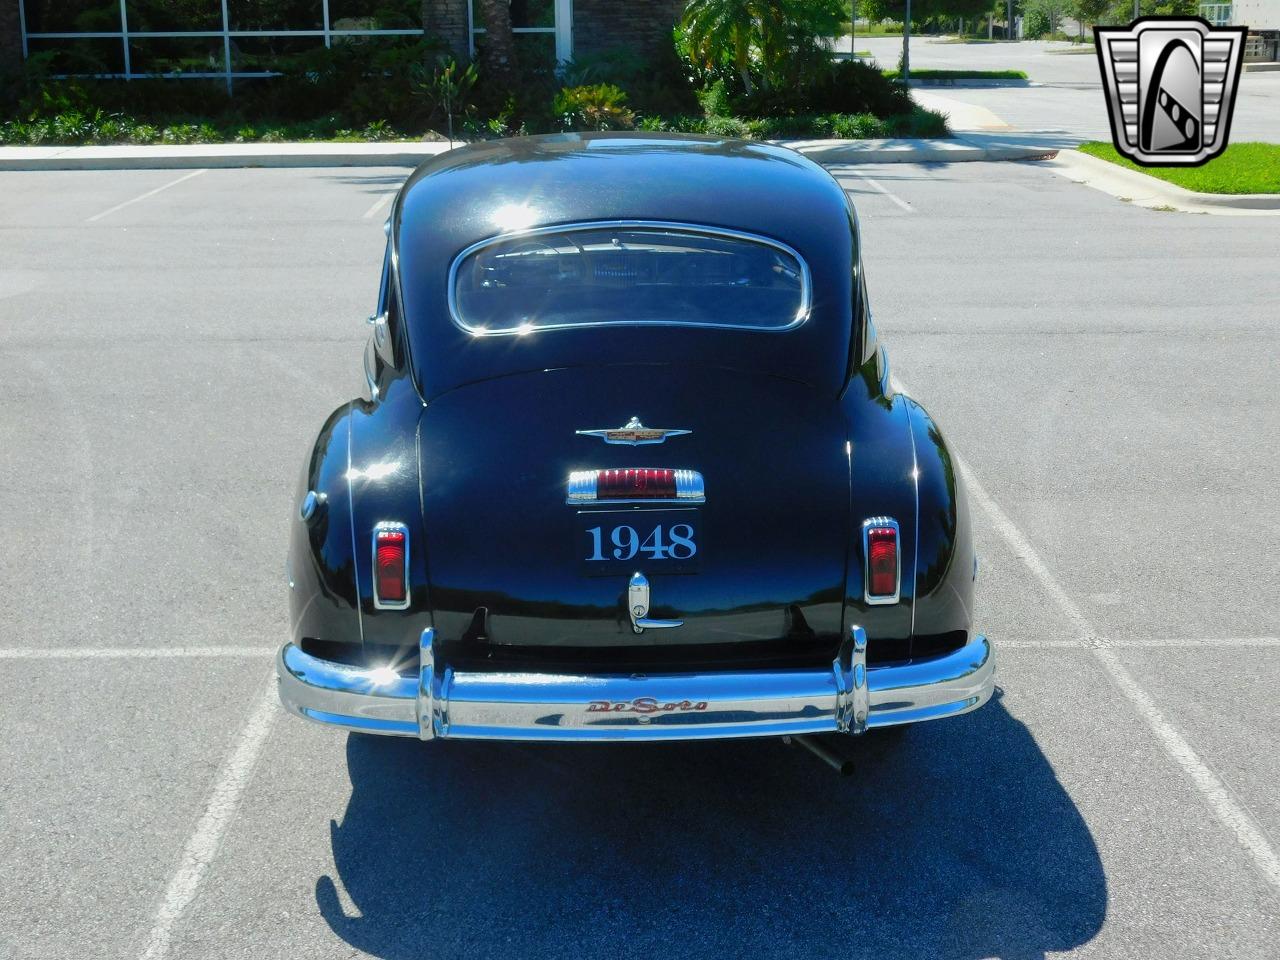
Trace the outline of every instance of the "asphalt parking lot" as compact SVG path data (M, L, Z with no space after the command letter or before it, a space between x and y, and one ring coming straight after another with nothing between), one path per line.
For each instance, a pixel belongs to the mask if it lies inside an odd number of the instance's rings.
M842 781L804 752L773 742L591 747L416 742L347 736L286 717L275 707L270 658L287 631L283 561L293 485L313 434L329 411L362 390L363 320L375 300L385 201L405 170L242 170L0 174L0 577L8 600L0 612L0 832L0 956L7 958L559 958L571 956L981 958L1275 958L1280 937L1280 515L1274 492L1280 480L1280 219L1197 216L1136 209L1031 164L888 165L836 171L859 205L873 309L898 379L935 414L967 464L981 557L978 619L999 649L1001 697L973 715L855 743L859 774Z

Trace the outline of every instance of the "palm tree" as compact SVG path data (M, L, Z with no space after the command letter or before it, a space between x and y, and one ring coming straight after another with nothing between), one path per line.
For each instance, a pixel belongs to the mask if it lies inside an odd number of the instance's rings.
M481 72L486 81L505 91L514 91L516 86L517 60L511 19L510 0L475 0L486 31L480 49Z
M798 64L821 52L818 40L836 36L844 17L844 0L689 0L681 21L691 54L705 68L713 67L728 54L749 95L755 91L750 72L753 57L758 58L762 87L785 83Z
M688 39L690 54L708 68L714 66L727 51L749 95L755 90L749 73L752 47L759 44L762 23L769 19L768 0L690 0L680 21Z

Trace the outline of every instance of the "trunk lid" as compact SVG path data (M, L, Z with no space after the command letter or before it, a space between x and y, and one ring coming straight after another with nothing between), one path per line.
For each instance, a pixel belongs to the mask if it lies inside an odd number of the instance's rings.
M464 659L576 661L588 666L657 662L710 663L744 658L809 660L827 656L839 638L849 538L849 471L841 407L802 383L719 369L639 365L552 370L499 378L459 388L432 401L421 415L420 449L425 537L433 609L438 635ZM658 468L697 471L705 484L705 503L566 504L568 479L575 470ZM650 445L612 444L577 431L619 428L635 416L649 427L691 431ZM634 632L628 610L629 580L638 571L650 583L650 617L682 620L680 627Z

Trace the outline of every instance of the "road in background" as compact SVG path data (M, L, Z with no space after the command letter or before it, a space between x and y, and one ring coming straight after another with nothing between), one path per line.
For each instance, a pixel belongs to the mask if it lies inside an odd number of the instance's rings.
M1031 41L962 44L915 36L911 45L912 70L940 69L959 70L1023 70L1030 80L1027 86L1000 86L916 87L913 93L922 105L954 116L953 129L988 131L987 117L993 116L1015 132L1036 135L1036 142L1051 147L1071 147L1087 140L1111 140L1111 136L1096 56L1092 47L1056 42ZM1233 142L1280 142L1280 72L1245 72L1241 74L1230 136ZM901 37L858 37L855 48L867 51L882 68L897 68L902 47ZM967 106L989 112L975 120L963 110ZM838 50L849 50L849 37L837 44Z
M851 781L779 742L574 747L386 740L346 735L259 710L275 646L288 634L283 563L295 483L313 435L329 411L362 390L360 359L384 241L374 206L406 176L403 170L212 170L177 183L178 171L0 174L0 436L0 537L3 768L0 951L5 958L560 957L616 951L698 957L1162 957L1272 958L1280 935L1280 892L1140 709L1089 649L1103 642L1265 838L1280 838L1279 758L1263 746L1280 740L1280 516L1271 505L1280 476L1280 403L1275 392L1280 223L1138 210L1028 163L836 168L859 209L873 310L895 374L936 416L984 492L973 506L981 564L977 620L999 647L1001 697L974 715L851 744L861 766Z

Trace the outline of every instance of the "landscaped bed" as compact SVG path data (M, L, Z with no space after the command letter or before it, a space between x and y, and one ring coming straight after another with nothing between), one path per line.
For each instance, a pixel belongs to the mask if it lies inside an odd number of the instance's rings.
M1017 80L1026 81L1028 78L1026 72L1019 70L987 70L911 69L910 80ZM885 70L884 75L889 79L898 80L901 73L897 70Z
M344 39L329 46L274 53L255 65L257 75L211 79L199 62L178 60L169 73L120 82L108 63L91 60L59 61L48 51L28 57L20 75L0 78L0 145L249 143L253 142L475 140L564 131L663 131L754 139L842 139L947 136L945 117L915 105L905 86L858 59L833 59L829 43L850 8L839 0L814 0L780 7L777 16L762 18L733 0L690 0L670 41L643 50L620 47L587 53L565 63L516 52L512 25L489 24L475 62L460 61L445 39L433 35Z
M1144 167L1122 158L1111 143L1089 142L1077 147L1081 152L1151 176L1196 192L1224 194L1280 194L1280 144L1249 142L1229 145L1222 155L1199 167Z

